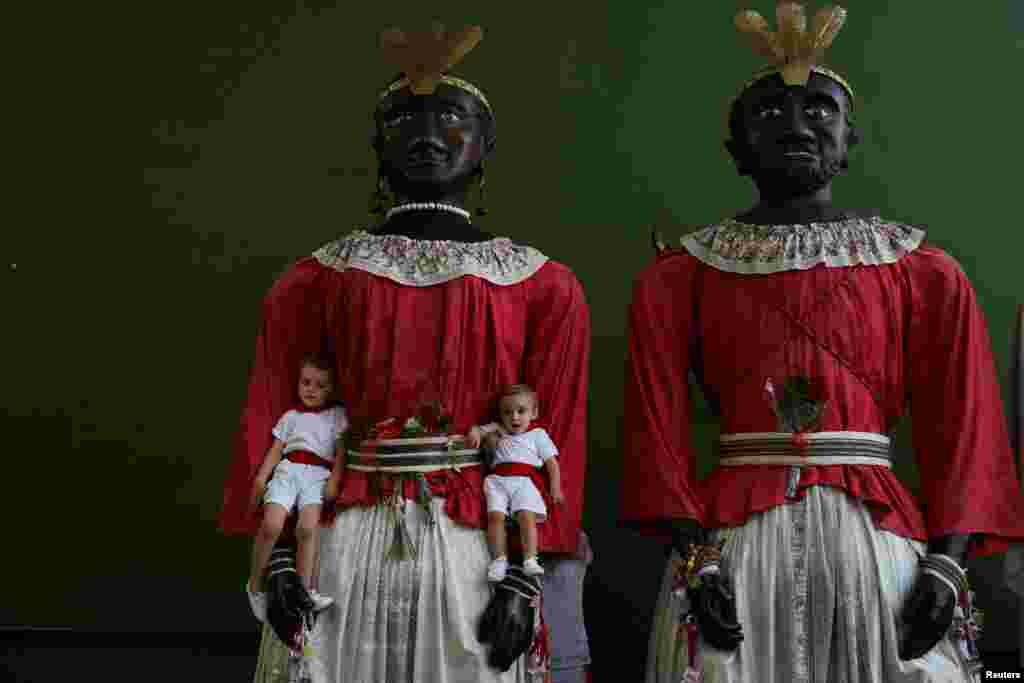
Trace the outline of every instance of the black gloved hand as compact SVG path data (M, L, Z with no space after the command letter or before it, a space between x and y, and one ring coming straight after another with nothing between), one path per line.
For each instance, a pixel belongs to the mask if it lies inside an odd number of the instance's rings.
M526 576L520 567L510 566L504 580L497 584L495 592L484 612L478 626L478 641L490 644L487 665L501 671L508 671L512 664L528 650L532 643L534 634L535 608L530 601L541 593L541 584L536 578Z
M289 647L293 646L304 624L312 622L314 605L298 574L295 570L295 545L279 543L273 550L268 567L267 590L267 621L279 639Z
M950 587L939 579L929 574L922 574L917 578L910 595L904 607L901 620L897 625L899 656L904 661L919 658L933 648L947 633L953 620L957 597Z
M903 608L897 629L899 656L904 661L919 658L933 648L948 632L952 624L959 596L947 583L931 574L919 573L911 592ZM931 539L928 546L928 554L940 554L952 558L961 568L965 564L969 546L972 540L971 534L945 536ZM955 584L963 578L952 575L948 578ZM965 580L961 589L966 590Z
M735 650L743 639L742 629L737 617L734 591L730 579L721 573L709 573L700 577L700 588L686 590L690 601L699 632L705 641L713 648L725 651Z
M707 573L699 577L699 585L695 588L687 586L687 595L700 634L706 643L717 650L730 651L735 650L743 639L742 628L738 621L733 585L730 578L720 573ZM677 520L672 523L673 547L685 563L688 557L691 544L703 545L708 542L708 535L701 527L691 520Z

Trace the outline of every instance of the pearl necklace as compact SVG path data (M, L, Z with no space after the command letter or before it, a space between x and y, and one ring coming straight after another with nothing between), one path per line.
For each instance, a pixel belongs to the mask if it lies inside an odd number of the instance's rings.
M389 209L386 213L384 219L385 222L393 216L404 212L420 210L426 210L445 211L457 214L471 223L471 216L470 212L460 207L450 204L435 202L413 202L395 206Z

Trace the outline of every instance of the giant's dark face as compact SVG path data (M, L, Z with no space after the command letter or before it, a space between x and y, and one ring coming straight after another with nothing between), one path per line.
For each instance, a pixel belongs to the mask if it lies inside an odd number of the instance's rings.
M375 145L383 170L395 192L402 196L419 199L445 196L465 190L484 159L493 147L492 120L481 102L472 94L462 89L441 83L432 95L413 95L407 87L394 92L385 99L376 115L377 131Z
M813 72L806 86L786 86L779 75L764 78L747 89L738 102L732 127L734 138L727 143L743 174L750 174L763 193L794 195L811 193L825 187L845 167L849 145L856 140L849 122L850 102L844 89L835 81Z

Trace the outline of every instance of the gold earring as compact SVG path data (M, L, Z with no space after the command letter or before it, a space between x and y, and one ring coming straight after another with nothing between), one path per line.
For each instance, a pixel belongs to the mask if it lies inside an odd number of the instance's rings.
M385 177L382 171L379 171L375 193L372 194L369 206L370 213L379 215L385 212L387 203L390 198Z
M485 175L484 162L481 161L479 173L480 178L478 187L479 197L478 205L476 209L476 214L479 216L483 216L487 215L488 211L486 207L486 195L485 188L486 182Z

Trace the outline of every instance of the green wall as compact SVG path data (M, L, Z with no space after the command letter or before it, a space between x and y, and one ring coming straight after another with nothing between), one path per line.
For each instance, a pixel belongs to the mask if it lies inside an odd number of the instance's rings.
M256 333L261 296L283 268L340 233L364 224L376 166L368 142L373 95L393 72L376 58L376 34L388 25L440 17L452 24L480 22L489 32L459 71L483 85L498 113L499 146L488 171L490 213L483 226L530 244L574 268L588 292L594 330L586 520L596 553L591 586L602 607L591 634L595 645L614 644L627 624L636 635L626 648L639 660L661 569L661 549L614 526L621 469L621 406L626 310L633 278L651 257L650 224L673 236L751 204L752 188L735 175L722 147L726 102L758 62L731 29L734 11L753 5L770 14L771 2L547 3L530 9L507 3L451 2L426 11L418 1L387 3L178 3L147 6L146 16L92 17L88 49L62 63L72 77L50 117L53 134L74 141L37 160L43 181L40 229L6 229L0 299L11 325L3 336L7 503L10 541L22 560L3 563L4 578L26 588L5 594L0 625L62 626L115 631L249 631L253 626L240 590L248 568L249 540L223 537L214 530ZM969 11L943 4L863 2L857 3L829 58L853 82L862 103L857 118L865 138L834 194L844 204L880 208L887 217L926 225L933 240L956 254L976 285L1004 374L1013 307L1024 300L1019 263L1024 244L1018 216L1024 12L1010 0L979 3ZM1000 583L1001 556L972 565L991 624L985 645L990 651L1016 648L1017 607ZM704 453L715 428L700 405L694 435ZM157 600L160 609L135 610L134 594Z

